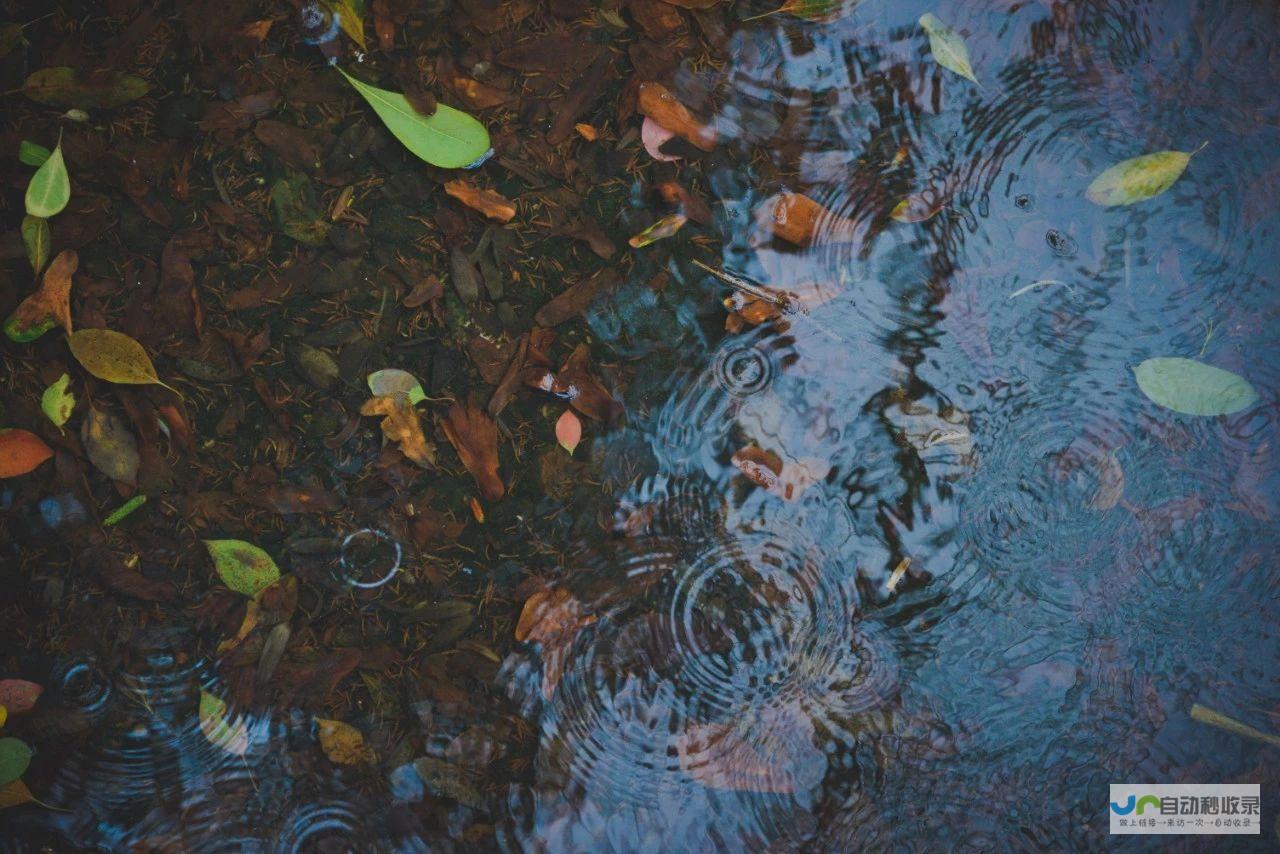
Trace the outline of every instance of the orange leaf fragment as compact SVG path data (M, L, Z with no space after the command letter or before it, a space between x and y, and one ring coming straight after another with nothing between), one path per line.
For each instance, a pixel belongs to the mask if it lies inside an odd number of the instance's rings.
M453 445L464 465L472 475L483 497L489 501L498 501L505 493L505 486L498 472L498 438L496 424L483 409L468 401L466 405L455 402L441 425L449 442Z
M764 203L763 211L771 226L773 235L797 246L806 246L855 242L860 238L861 230L855 222L832 212L805 195L783 191Z
M444 187L447 194L488 217L505 223L510 221L516 214L516 208L512 202L497 192L480 188L465 179L454 179L445 183Z
M398 393L392 395L373 397L361 406L360 413L367 416L382 415L381 429L385 438L398 444L401 451L407 458L423 467L436 464L436 447L426 439L417 413L406 394Z
M638 108L640 113L704 151L712 151L716 148L717 138L715 130L697 119L665 86L656 82L645 82L640 84L638 92Z
M830 471L830 466L817 459L806 459L785 463L778 454L749 444L733 455L732 462L751 481L776 496L789 501L798 499L808 487L822 479Z
M46 443L33 433L22 429L13 428L0 430L0 478L8 478L23 475L33 470L53 456L53 452Z
M21 303L6 322L6 329L18 333L16 340L30 340L24 336L28 330L38 329L51 318L71 334L72 328L70 309L70 294L73 275L78 266L78 254L73 250L64 250L57 255L45 270L40 287Z

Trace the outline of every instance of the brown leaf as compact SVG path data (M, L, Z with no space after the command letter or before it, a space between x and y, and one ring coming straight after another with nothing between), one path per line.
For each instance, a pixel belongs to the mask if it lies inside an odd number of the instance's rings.
M418 308L424 304L438 299L443 296L443 284L435 274L428 274L416 282L409 293L402 299L402 304L408 308Z
M589 352L585 345L579 345L554 377L550 391L568 400L572 407L587 417L606 423L611 423L621 414L621 407L599 381L592 376L588 368Z
M566 32L553 32L529 38L497 54L495 58L502 65L522 72L555 72L578 66L583 56L585 44Z
M575 638L582 628L595 622L595 616L582 614L581 603L564 588L536 591L524 604L515 629L515 639L519 642L540 644L543 663L542 695L546 700L550 698L563 672L565 660Z
M444 187L447 194L488 217L505 223L510 221L516 214L516 209L513 203L495 191L480 188L465 179L455 179L445 183Z
M423 467L436 464L436 447L426 439L416 410L403 393L372 398L362 405L360 413L367 416L382 415L381 429L386 439L397 443L402 453L409 459Z
M798 246L805 246L855 242L859 240L862 232L857 223L833 213L808 197L798 193L782 192L765 202L761 209L761 218L767 220L773 235Z
M678 204L682 212L688 219L703 225L712 225L712 214L706 203L697 195L684 188L679 182L672 180L658 185L658 189L663 199L671 204Z
M592 276L575 282L537 311L533 319L539 326L553 327L580 314L598 295L611 291L621 283L623 277L613 268L606 268Z
M681 770L706 787L721 790L787 793L794 792L796 787L794 775L786 768L778 764L778 757L764 754L733 727L717 723L704 724L692 724L675 740Z
M696 119L688 109L662 84L655 82L644 82L639 85L638 94L638 109L640 113L652 119L662 126L706 152L715 150L717 138L715 130Z
M139 462L137 442L124 420L112 414L90 408L81 426L81 438L88 456L93 465L110 478L131 485L136 485Z
M167 602L176 597L177 589L171 583L153 580L145 576L138 569L127 566L116 553L100 546L96 546L85 549L76 557L79 568L95 576L104 584L122 594L146 601Z
M6 322L6 330L11 326L19 330L25 330L39 325L52 318L70 334L72 330L70 310L70 293L73 275L78 265L78 253L69 249L59 253L49 265L44 274L40 288L24 300Z
M484 498L489 501L498 501L505 493L505 486L498 472L498 438L496 424L483 409L468 401L466 405L455 402L441 425L449 442L453 445L464 465L473 477Z
M776 496L788 500L797 500L808 487L824 478L830 470L830 465L818 459L804 459L784 462L778 454L754 445L748 445L736 452L731 461L751 481Z

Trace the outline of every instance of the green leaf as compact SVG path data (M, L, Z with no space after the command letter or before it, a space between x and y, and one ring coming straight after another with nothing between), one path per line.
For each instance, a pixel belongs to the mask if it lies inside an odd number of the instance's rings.
M23 326L20 318L11 315L4 323L4 333L11 340L18 343L29 343L36 340L58 324L55 318L47 317L38 323L28 326Z
M25 139L21 141L19 149L19 160L23 163L35 167L39 167L50 157L52 153L49 149Z
M206 547L223 582L231 589L251 598L279 579L281 574L274 560L262 549L245 541L229 539L225 540L204 540Z
M47 387L42 395L41 402L42 410L52 422L61 429L69 418L74 408L76 399L67 389L71 379L65 372L59 379Z
M407 394L410 404L416 404L426 399L425 393L419 381L409 372L393 368L387 368L370 373L367 378L368 385L372 394L376 397L388 396L397 393Z
M26 771L33 753L32 749L24 742L17 738L8 737L0 739L0 787L20 778Z
M1125 160L1109 168L1096 177L1087 190L1086 195L1089 200L1101 206L1115 206L1131 204L1158 196L1170 188L1183 173L1192 157L1206 146L1207 142L1192 152L1172 151L1161 151Z
M322 245L325 241L330 224L316 208L314 186L304 174L292 172L273 183L271 190L271 203L274 216L283 233L301 243L314 246Z
M480 122L470 115L441 103L430 117L421 115L409 103L403 95L371 86L338 69L346 79L369 104L391 132L416 156L430 164L446 168L460 168L470 166L482 160L490 151L490 140L488 132Z
M25 206L27 214L34 217L49 218L61 212L70 200L70 183L60 143L32 177L28 185L25 198Z
M146 503L148 497L144 494L140 494L135 496L108 515L103 521L103 527L110 527L116 525L133 513L133 512Z
M47 220L42 217L28 215L23 218L21 226L22 238L33 270L37 275L43 270L49 259L51 242L51 231Z
M24 41L22 25L12 22L7 22L0 25L0 58L7 56L16 46Z
M142 78L116 71L97 71L81 75L72 67L52 67L39 70L30 75L23 86L23 92L34 101L58 108L109 109L121 106L145 95L150 88L150 84Z
M975 83L979 83L971 66L967 45L962 37L931 13L925 13L919 19L919 24L929 36L931 51L935 60L942 66Z
M1139 388L1155 403L1181 413L1202 416L1215 416L1233 413L1250 406L1258 400L1258 394L1248 382L1234 373L1190 359L1175 357L1156 357L1144 361L1134 369Z

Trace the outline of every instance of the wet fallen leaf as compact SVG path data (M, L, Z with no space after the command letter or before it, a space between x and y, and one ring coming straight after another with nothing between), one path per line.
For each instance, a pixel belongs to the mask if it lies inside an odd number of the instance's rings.
M790 501L798 499L808 487L824 478L830 470L830 465L816 459L784 460L777 454L754 445L748 445L736 452L730 460L751 481L777 497Z
M372 394L376 397L390 396L396 394L405 394L412 405L426 400L426 394L417 378L407 371L393 368L387 368L370 373L367 378L367 383Z
M794 775L779 763L779 757L762 753L736 726L712 723L708 724L692 724L677 738L676 748L681 770L703 786L719 790L783 793L795 792L796 786Z
M28 215L23 218L21 226L21 233L25 249L34 273L39 274L48 262L51 243L51 232L47 220L41 217Z
M70 183L60 143L31 178L25 194L25 209L29 216L48 219L61 212L70 200Z
M373 764L377 762L377 755L366 743L360 731L344 722L316 717L318 739L325 754L334 764L347 765Z
M1231 372L1194 360L1177 357L1155 357L1144 361L1134 368L1137 383L1145 395L1157 404L1180 413L1201 416L1215 416L1233 413L1253 405L1258 399L1257 393L1246 380Z
M787 0L779 8L763 13L742 19L743 22L750 21L778 14L789 14L807 20L820 23L829 22L841 16L846 4L851 8L856 6L860 0Z
M715 130L695 118L685 105L680 102L665 86L656 82L642 82L638 89L638 109L641 114L650 118L663 127L708 153L716 148L717 137Z
M43 276L40 288L24 300L5 321L4 332L10 339L20 343L25 343L37 339L56 324L60 325L70 334L72 330L70 311L70 293L73 275L78 265L78 254L73 250L64 250L50 263Z
M891 593L895 592L898 585L906 574L910 563L910 558L903 558L892 572L886 583L885 588L886 592Z
M417 112L401 94L381 89L362 82L338 69L343 76L371 106L394 136L398 139L416 156L428 163L445 168L461 168L476 165L490 153L490 141L488 131L474 117L441 103L433 115L426 117Z
M621 284L622 279L615 269L606 268L598 273L573 283L536 312L534 317L535 323L543 327L554 327L580 314L598 297L613 290Z
M135 496L112 512L105 517L102 523L103 527L111 527L122 521L147 502L147 497L144 493Z
M71 415L75 405L76 399L68 390L70 379L69 374L63 373L60 378L46 388L41 397L41 408L45 415L61 430Z
M595 141L598 137L598 131L592 125L584 123L574 123L574 129L584 140L591 141Z
M257 671L255 678L255 685L260 688L269 684L284 655L292 633L288 624L282 622L274 626L268 634L259 656Z
M53 452L44 441L34 434L21 428L0 429L0 478L10 478L28 473L53 456Z
M1089 501L1088 506L1092 509L1098 511L1111 509L1121 500L1125 487L1124 471L1114 451L1096 453L1091 459L1097 471L1098 485L1096 491Z
M662 239L675 235L683 226L687 222L687 218L681 213L666 215L644 230L629 239L629 245L635 248L642 248Z
M268 553L252 544L239 539L203 540L219 576L228 588L249 597L254 597L281 578L280 570Z
M483 408L469 401L465 405L454 402L441 424L446 436L457 452L464 465L471 474L483 497L489 501L498 501L505 493L505 486L498 472L498 438L496 424Z
M27 680L17 679L0 680L0 705L4 706L10 714L21 714L31 710L44 690L41 685Z
M1275 746L1280 747L1280 736L1264 732L1200 704L1194 703L1189 714L1193 720L1211 725L1240 736Z
M138 446L135 437L124 420L112 414L90 408L81 425L81 439L88 457L95 467L112 479L131 485L136 485L139 462Z
M318 208L313 184L303 173L291 172L272 184L270 194L271 204L274 217L282 232L289 237L305 245L318 246L323 245L332 225Z
M527 599L518 619L514 634L516 641L540 644L543 667L542 694L545 699L550 699L561 677L566 658L574 639L582 628L595 622L596 617L582 614L581 603L564 588L539 590Z
M149 91L151 85L141 77L112 70L100 70L84 73L66 66L41 69L31 74L25 82L22 91L28 97L40 103L61 108L96 109L113 109L141 97Z
M799 193L783 192L765 202L762 211L774 236L798 246L805 246L855 242L860 239L861 231L855 222L832 212L810 198Z
M454 800L466 806L478 809L484 806L486 800L470 779L473 775L457 765L432 757L423 756L413 761L413 769L423 782L428 791L437 796Z
M85 329L72 333L67 339L72 353L88 372L99 379L118 384L156 384L174 390L159 379L148 355L142 345L127 335L109 329Z
M571 410L565 410L557 421L555 427L555 434L559 445L572 455L582 437L582 425L580 420L575 416Z
M925 13L919 17L919 24L929 36L931 52L938 63L949 70L976 83L979 82L973 72L967 46L963 38L932 13Z
M26 771L33 753L32 749L24 742L19 739L11 737L0 738L0 785L6 785L20 778Z
M891 213L891 218L902 223L916 223L926 221L930 219L946 207L946 201L933 194L915 194L901 200L894 208Z
M513 203L500 194L492 190L477 187L469 181L462 179L455 179L445 183L444 187L447 194L473 209L492 219L507 223L516 215L516 209Z
M248 751L249 743L247 724L243 720L230 723L227 719L227 705L225 701L205 691L201 691L198 709L198 718L201 731L209 743L231 755L242 756Z
M0 787L0 809L6 809L35 801L34 796L24 782L19 779L6 784Z
M1184 172L1191 158L1207 146L1206 142L1193 151L1189 152L1167 150L1140 156L1123 161L1109 168L1096 177L1086 191L1087 198L1096 204L1103 206L1129 205L1155 197L1169 189Z
M423 467L434 465L437 458L435 446L426 439L417 412L406 394L395 393L391 395L374 397L364 403L359 411L366 416L382 415L381 430L388 441L396 442L403 454L412 461Z
M680 156L663 152L661 148L665 143L676 136L674 132L664 127L652 118L646 117L642 123L641 130L641 138L642 144L650 156L659 161L669 162L679 160Z
M365 7L363 0L332 0L332 7L337 15L341 30L345 33L364 51L368 50L364 27Z

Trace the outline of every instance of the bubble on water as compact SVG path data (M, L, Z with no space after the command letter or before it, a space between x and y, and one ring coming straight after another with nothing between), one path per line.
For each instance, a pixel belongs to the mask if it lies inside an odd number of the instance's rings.
M376 588L386 584L399 573L402 559L402 548L399 542L380 530L367 528L353 532L343 539L340 548L339 566L341 567L343 580L351 586L361 588Z

